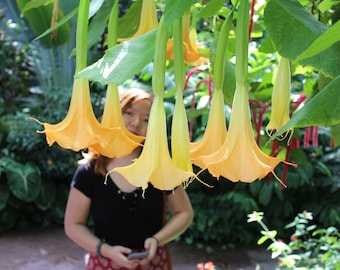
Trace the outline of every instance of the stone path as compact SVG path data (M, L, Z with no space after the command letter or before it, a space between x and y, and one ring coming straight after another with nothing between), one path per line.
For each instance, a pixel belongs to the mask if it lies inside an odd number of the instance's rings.
M17 231L3 232L0 233L0 270L82 270L84 263L84 254L86 253L65 236L62 226L57 226L46 228L34 228ZM179 242L175 242L170 245L172 254L173 266L174 270L197 270L196 263L212 261L216 266L216 270L254 270L258 264L261 270L276 270L276 262L270 258L270 254L266 251L258 248L244 248L227 251L217 250L211 254L206 254L203 250L199 250Z

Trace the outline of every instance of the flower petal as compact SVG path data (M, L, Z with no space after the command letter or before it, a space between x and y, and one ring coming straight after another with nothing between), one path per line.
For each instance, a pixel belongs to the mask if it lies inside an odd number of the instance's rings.
M127 179L133 185L146 189L149 181L155 188L162 190L171 190L180 185L188 179L194 176L194 174L180 169L173 163L170 157L168 148L167 139L165 119L164 103L162 97L158 97L156 96L152 105L146 139L142 152L139 158L134 161L131 165L124 167L119 167L112 170L119 173Z
M132 150L141 145L141 143L145 138L142 136L138 136L128 131L125 126L123 121L119 97L118 89L116 84L109 84L107 88L107 92L104 110L102 119L101 124L102 127L108 129L109 131L102 135L99 142L88 147L90 150L103 155L111 158L116 157L121 157L129 154Z
M186 171L192 172L193 170L189 152L189 137L188 124L187 117L183 100L183 96L179 90L177 93L174 114L173 114L171 143L172 149L172 159L174 163L179 168Z
M195 28L191 28L190 25L190 13L188 12L183 15L182 20L182 33L183 37L184 57L184 61L189 64L193 66L199 66L205 64L207 60L198 50L199 46L201 45L197 43L197 33ZM169 59L174 59L174 52L173 39L169 39L168 42L167 46L166 57Z
M193 163L197 166L203 168L204 164L201 160L202 156L211 154L215 152L220 149L224 142L226 138L227 134L227 130L225 118L223 93L221 89L220 90L216 89L213 95L211 108L206 129L202 139L198 142L194 142L190 143L190 156Z
M87 148L88 146L99 142L99 137L101 129L100 125L93 112L90 97L90 93L88 81L86 78L75 78L69 110L67 115L64 120L57 124L53 124L43 123L37 120L41 124L46 128L42 131L38 131L41 133L45 133L48 145L50 146L55 142L59 144L62 148L69 149L76 151Z
M289 59L281 57L279 61L278 67L276 73L273 89L271 101L272 101L272 107L270 120L266 128L266 133L270 136L276 131L285 125L290 119L290 85L291 79L290 66ZM283 138L285 138L288 134L293 132L293 129L290 129Z
M222 147L216 152L210 155L200 157L205 166L213 176L218 177L222 176L232 181L251 182L265 177L268 173L273 172L274 169L282 160L278 158L265 155L259 148L255 141L251 124L247 88L245 83L241 85L237 84L233 102L232 110L228 132L226 139Z

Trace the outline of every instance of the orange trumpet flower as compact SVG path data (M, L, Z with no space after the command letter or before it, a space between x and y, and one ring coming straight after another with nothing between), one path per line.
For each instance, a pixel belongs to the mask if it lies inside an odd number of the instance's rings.
M109 84L107 87L107 92L103 115L101 125L104 128L111 130L111 132L105 133L109 136L102 137L98 143L89 146L89 149L93 151L101 154L108 157L121 157L126 155L130 153L134 149L141 144L145 137L133 134L127 130L125 126L123 121L119 98L118 88L116 84Z
M62 148L69 149L76 151L87 148L88 146L99 142L98 132L101 128L99 123L96 118L93 111L90 98L90 93L88 81L86 78L76 78L74 81L72 95L69 110L64 120L57 124L50 124L41 122L35 119L39 124L43 125L45 129L37 132L41 133L45 133L48 145L50 146L55 142L59 144Z
M197 142L190 142L190 156L192 163L201 168L204 168L204 164L201 159L201 157L211 154L215 152L220 149L224 142L226 138L227 134L227 130L225 118L224 105L224 99L222 89L215 91L213 95L212 103L206 129L202 139Z
M190 22L190 12L186 12L182 18L182 33L183 37L184 57L184 61L189 64L193 66L197 66L205 64L207 60L198 50L201 45L197 41L197 33L195 28L191 27ZM174 49L173 38L168 40L166 56L169 59L174 59Z
M237 84L233 102L229 128L225 142L218 151L210 155L202 156L201 159L204 165L214 177L218 177L222 176L234 182L238 181L250 183L258 179L264 178L269 173L273 173L275 176L274 169L280 162L284 162L280 158L268 156L262 152L256 143L253 133L250 117L247 88L245 83L243 84Z
M150 113L149 123L145 143L141 155L131 165L123 167L118 167L112 170L117 172L127 179L132 184L145 190L147 187L149 182L156 188L162 190L172 190L194 176L192 172L185 171L178 168L171 159L168 147L166 129L164 104L163 97L155 96Z

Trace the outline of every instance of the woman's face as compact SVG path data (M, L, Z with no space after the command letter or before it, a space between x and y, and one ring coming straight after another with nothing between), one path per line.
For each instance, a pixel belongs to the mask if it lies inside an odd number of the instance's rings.
M151 102L148 100L139 100L134 103L128 108L127 108L123 114L123 120L126 127L130 132L136 135L142 136L146 136L147 129L149 117L149 113L151 108Z

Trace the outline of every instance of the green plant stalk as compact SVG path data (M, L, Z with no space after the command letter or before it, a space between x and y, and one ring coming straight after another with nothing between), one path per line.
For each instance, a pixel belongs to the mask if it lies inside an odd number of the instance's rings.
M233 11L235 10L232 10L224 21L221 28L218 39L217 43L217 47L215 60L214 69L214 81L215 89L219 90L220 89L222 90L223 86L224 76L225 64L224 66L225 59L225 55L228 39L231 26Z
M77 25L76 30L76 64L75 73L79 72L87 66L87 40L88 24L89 10L90 0L80 0L78 11Z
M236 58L235 73L236 83L245 83L247 79L248 69L248 40L249 18L249 0L240 0L239 12L238 17L236 28L236 48L235 52Z
M164 21L164 17L162 16L159 23L156 34L155 46L154 57L154 66L153 71L152 88L155 96L164 97L164 84L165 80L166 62L166 51L168 36L168 29Z
M174 51L174 57L175 61L174 62L175 83L178 94L179 91L182 95L182 91L184 86L185 79L184 60L183 38L182 33L182 18L181 18L174 20L173 29Z
M117 44L118 28L118 23L119 5L119 1L117 0L115 0L110 15L108 26L108 38L107 36L108 42L108 48L110 48L116 45Z

